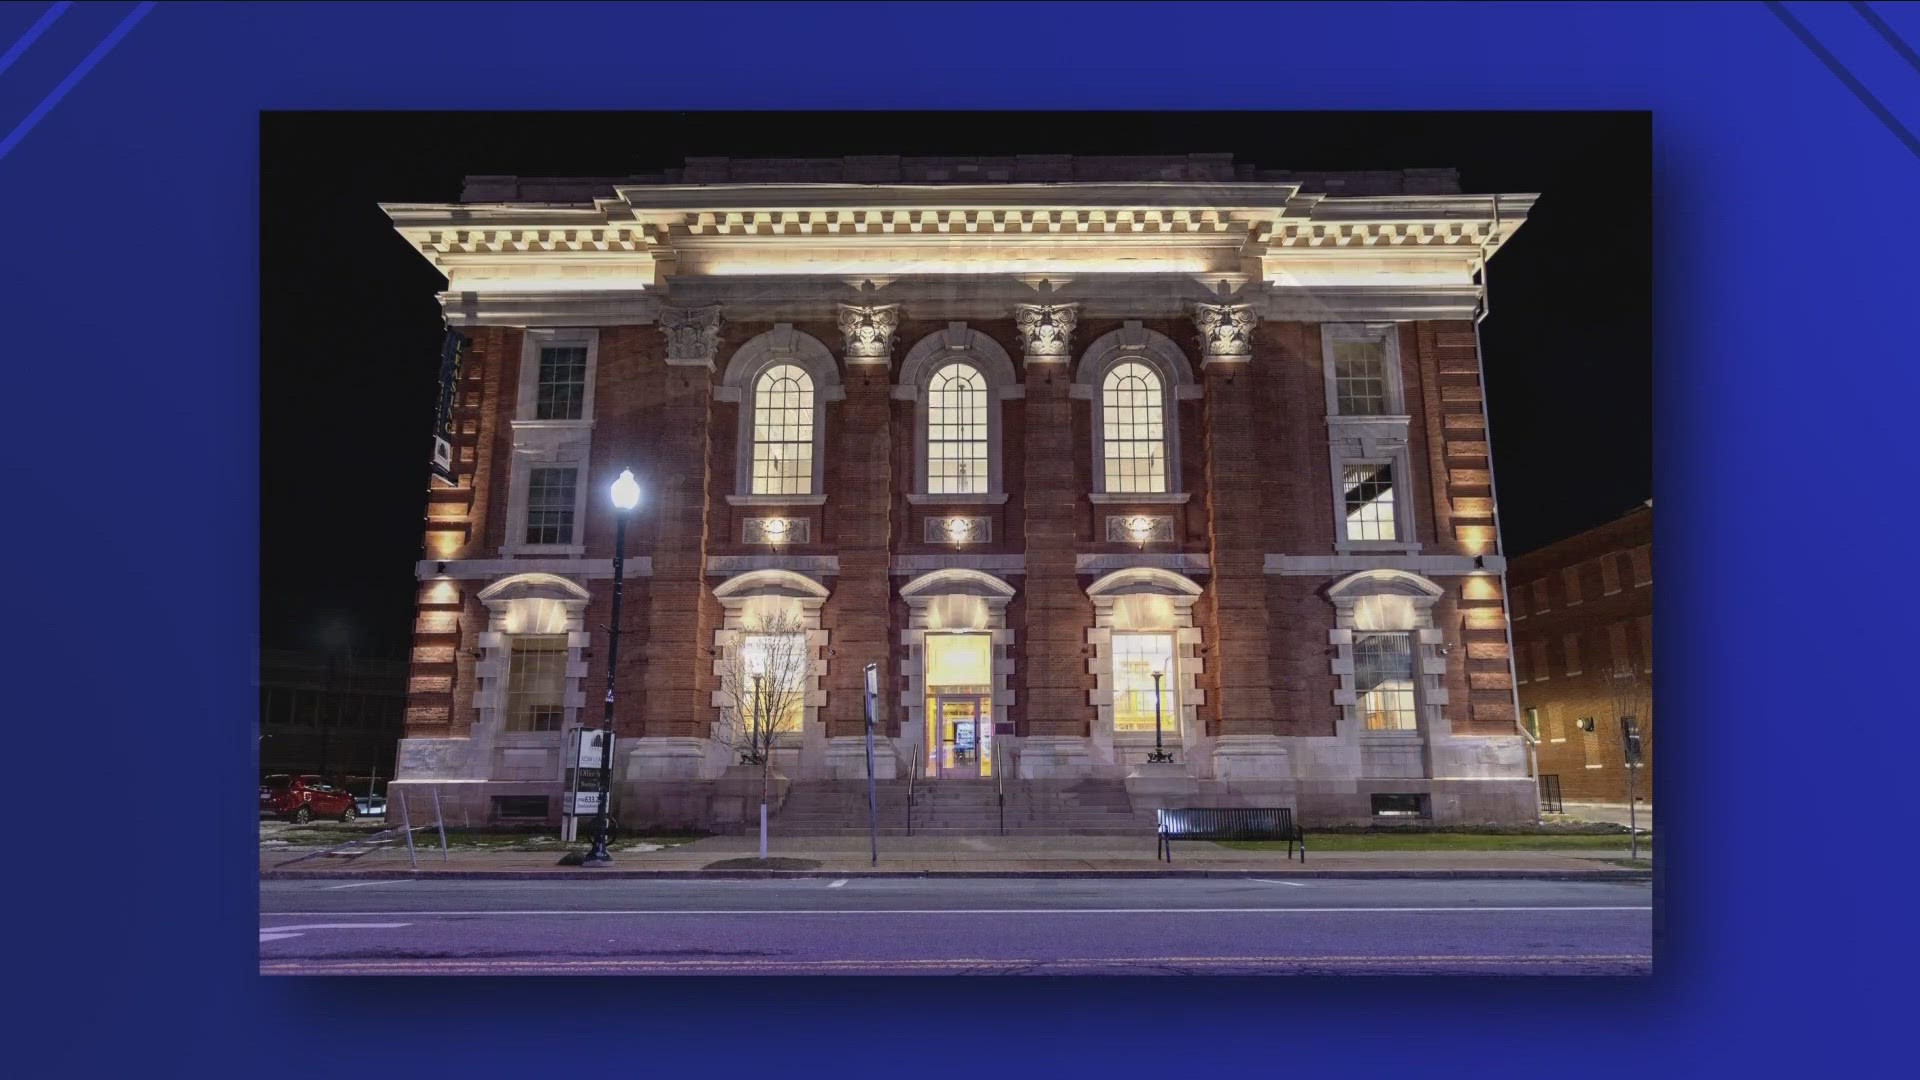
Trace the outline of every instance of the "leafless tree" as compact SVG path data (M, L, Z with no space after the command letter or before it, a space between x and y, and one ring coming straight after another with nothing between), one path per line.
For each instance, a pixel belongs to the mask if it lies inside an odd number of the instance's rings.
M774 751L788 737L799 732L807 694L815 678L817 664L804 621L797 613L781 612L749 618L749 622L722 655L719 675L724 702L716 736L739 755L741 764L759 766L761 777L760 858L767 856L767 813L771 798Z
M1651 682L1628 661L1621 661L1614 664L1607 681L1607 688L1612 706L1613 722L1621 728L1623 755L1625 751L1623 718L1633 718L1642 734L1642 744L1644 748L1650 718L1651 700ZM1637 811L1635 804L1637 767L1629 765L1627 769L1628 784L1627 797L1633 857L1638 858Z

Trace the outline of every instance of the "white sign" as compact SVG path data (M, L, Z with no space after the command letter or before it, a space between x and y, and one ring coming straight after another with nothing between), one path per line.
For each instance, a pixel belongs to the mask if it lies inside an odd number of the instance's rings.
M577 736L576 768L587 769L599 769L603 767L604 741L610 737L609 733L601 730L579 729Z
M573 793L573 803L570 812L573 816L588 816L598 814L600 804L600 793L596 791L578 791Z

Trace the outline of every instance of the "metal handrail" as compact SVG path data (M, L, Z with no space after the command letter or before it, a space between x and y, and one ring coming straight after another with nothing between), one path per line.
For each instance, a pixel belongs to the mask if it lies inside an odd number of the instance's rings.
M913 836L913 809L915 798L915 791L919 760L919 754L910 755L909 784L906 795L906 835Z
M1004 781L1005 777L1004 756L1004 743L997 738L994 742L993 760L996 784L999 816L999 835L1006 836Z

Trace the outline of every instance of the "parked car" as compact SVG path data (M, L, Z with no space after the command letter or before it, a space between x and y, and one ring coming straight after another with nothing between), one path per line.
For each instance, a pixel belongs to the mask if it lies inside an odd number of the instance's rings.
M387 798L382 795L362 795L355 798L358 813L361 817L374 818L385 818Z
M303 825L317 817L334 818L343 822L351 822L359 815L359 809L351 793L328 782L318 775L294 775L279 774L267 776L260 786L259 813Z

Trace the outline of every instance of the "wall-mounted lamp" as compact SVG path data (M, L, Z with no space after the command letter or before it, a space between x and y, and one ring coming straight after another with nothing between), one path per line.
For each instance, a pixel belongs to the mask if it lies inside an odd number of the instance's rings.
M1143 515L1136 515L1126 520L1126 530L1137 546L1143 548L1151 537L1154 523L1151 518Z
M786 542L791 535L792 524L787 518L768 518L762 524L762 529L767 541L772 544L781 544Z
M970 519L963 517L949 517L945 522L943 527L949 541L956 546L961 546L973 539L973 524Z

